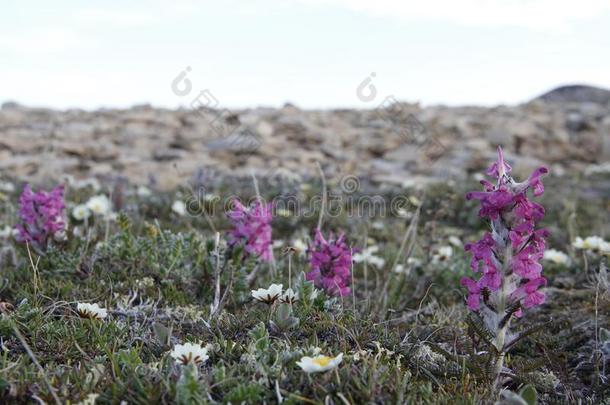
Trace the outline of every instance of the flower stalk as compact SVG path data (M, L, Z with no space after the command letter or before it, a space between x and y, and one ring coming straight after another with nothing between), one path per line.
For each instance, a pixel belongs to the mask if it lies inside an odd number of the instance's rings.
M510 324L512 319L521 317L524 310L544 303L545 295L540 289L546 285L546 280L542 275L542 267L539 263L543 256L548 232L544 229L536 229L536 224L544 215L544 208L529 199L527 191L531 190L534 196L539 196L545 191L540 178L549 171L543 167L536 169L525 182L518 183L509 174L512 168L504 160L502 149L498 147L498 160L488 169L487 174L496 178L496 185L483 179L484 192L469 192L465 198L478 200L482 204L478 215L490 221L491 229L478 242L465 245L465 250L472 254L471 267L475 273L480 274L479 279L463 278L460 283L468 289L468 307L482 318L485 326L493 336L492 342L498 354L493 368L495 390L502 386L502 373L507 349L511 342Z

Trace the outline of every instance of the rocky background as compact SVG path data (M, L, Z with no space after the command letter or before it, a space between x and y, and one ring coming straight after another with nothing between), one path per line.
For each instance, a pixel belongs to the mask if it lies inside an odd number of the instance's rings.
M329 173L363 176L374 182L401 183L406 181L425 182L437 179L461 178L484 168L492 158L497 145L503 145L515 166L525 173L541 163L548 164L556 175L610 170L610 92L579 86L569 86L554 90L525 104L490 108L433 106L423 108L416 104L386 103L380 108L368 110L303 110L290 104L278 109L262 108L238 110L190 109L171 110L139 105L130 109L72 110L61 111L24 107L14 103L4 103L0 112L0 175L36 182L48 181L69 173L76 178L123 179L164 190L175 188L189 178L210 170L236 176L247 176L251 171L260 176L277 175L309 177L316 174L316 162L320 162Z

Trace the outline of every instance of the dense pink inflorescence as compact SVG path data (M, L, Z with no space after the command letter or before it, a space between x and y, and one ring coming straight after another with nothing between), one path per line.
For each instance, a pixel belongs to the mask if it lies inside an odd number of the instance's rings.
M58 186L49 192L41 191L34 193L30 186L26 185L19 199L20 205L19 214L21 221L16 227L17 233L16 239L20 242L28 243L38 250L43 252L47 245L49 240L65 231L65 205L63 195L63 186Z
M246 256L252 255L259 258L264 261L272 261L272 230L271 226L272 216L272 206L261 201L257 201L248 208L243 205L238 200L234 200L232 210L227 213L232 223L233 227L229 233L229 246L243 245Z
M539 262L543 255L545 244L544 238L549 235L545 229L536 229L536 223L544 217L544 208L528 198L527 192L531 189L534 196L539 196L545 191L540 178L549 171L545 167L538 168L524 183L517 183L508 175L512 169L504 160L502 149L498 147L498 160L488 169L487 174L497 179L495 185L485 180L481 181L485 191L468 193L465 198L478 200L482 204L478 215L491 221L491 232L486 233L482 239L477 242L465 245L465 250L472 254L471 266L474 272L482 275L476 280L464 277L460 283L468 289L469 296L467 301L470 309L476 311L481 310L481 302L484 297L490 297L483 303L492 310L501 302L502 308L518 302L520 308L514 314L520 317L522 308L529 308L544 303L544 295L540 290L547 282L542 276L542 267Z
M319 229L316 229L313 245L309 247L310 261L312 270L305 276L307 280L314 281L314 285L319 288L323 288L327 292L335 295L344 296L350 293L352 255L352 251L345 241L345 235L342 233L335 238L331 233L328 239L324 238Z

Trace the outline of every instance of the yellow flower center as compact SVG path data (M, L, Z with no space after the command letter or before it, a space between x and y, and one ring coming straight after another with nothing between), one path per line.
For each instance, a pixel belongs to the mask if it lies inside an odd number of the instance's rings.
M313 363L323 367L327 365L332 359L331 357L325 356L321 356L314 359L313 358Z

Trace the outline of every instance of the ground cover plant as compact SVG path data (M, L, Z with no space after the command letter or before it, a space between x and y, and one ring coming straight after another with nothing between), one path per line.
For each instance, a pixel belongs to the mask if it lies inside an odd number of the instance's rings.
M476 181L460 184L451 181L419 187L397 187L360 181L359 187L345 192L340 179L317 177L299 179L276 176L256 179L219 178L206 185L190 183L173 193L159 193L142 186L65 180L60 184L23 185L16 179L3 180L0 267L2 280L0 295L0 397L3 403L235 403L512 403L604 403L610 393L608 378L610 371L610 287L606 265L610 247L607 241L610 179L602 173L590 178L559 177L540 169L520 186L509 175L510 155L500 157L489 173L497 183L483 182L484 192L475 192Z

